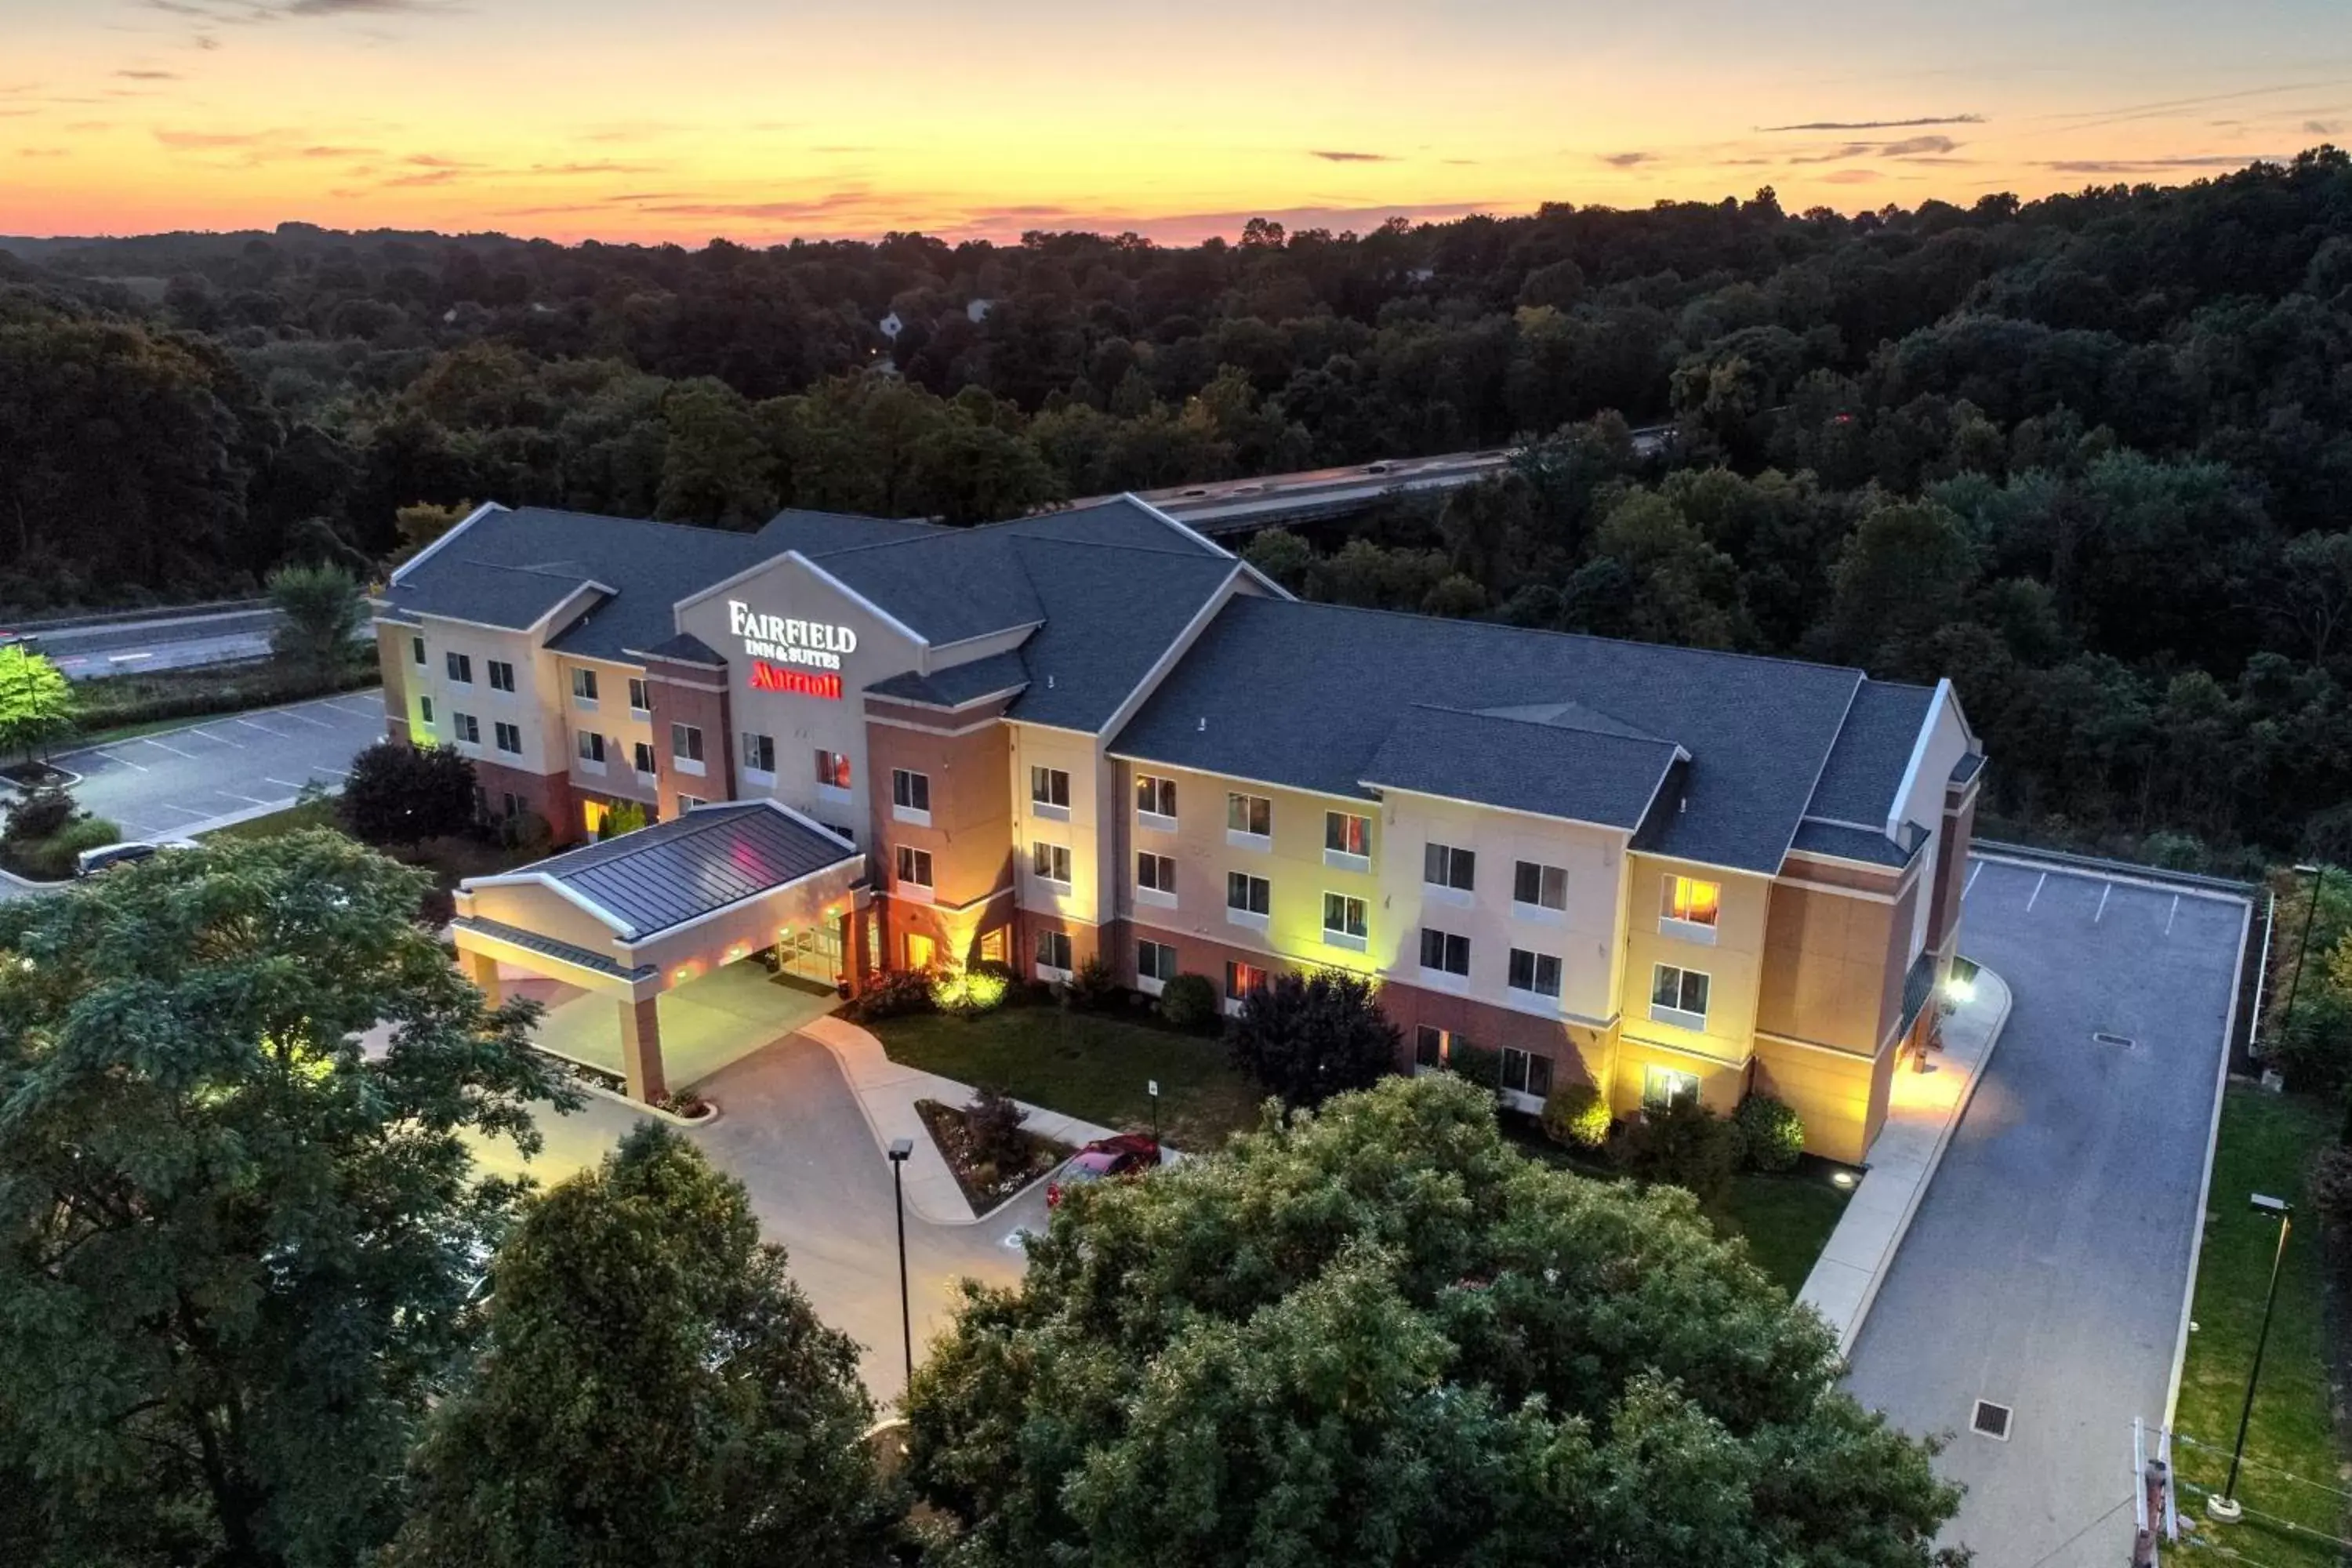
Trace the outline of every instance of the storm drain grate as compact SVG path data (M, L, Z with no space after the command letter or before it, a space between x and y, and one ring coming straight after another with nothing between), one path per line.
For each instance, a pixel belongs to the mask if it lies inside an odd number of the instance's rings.
M2012 1417L2011 1407L1981 1399L1975 1404L1970 1428L1978 1434L2001 1441L2009 1440Z
M2108 1032L2095 1032L2092 1037L2093 1042L2097 1045L2126 1049L2131 1049L2137 1043L2133 1037Z

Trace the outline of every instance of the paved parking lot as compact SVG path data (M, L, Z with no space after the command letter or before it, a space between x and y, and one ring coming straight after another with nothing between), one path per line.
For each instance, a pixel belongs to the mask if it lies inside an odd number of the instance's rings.
M2230 1000L2250 910L2244 902L2158 889L2087 872L1979 861L1968 883L1960 949L2008 980L2015 1006L1987 1072L1950 1144L1854 1348L1849 1387L1909 1431L1955 1434L1937 1468L1969 1491L1948 1538L1974 1548L1981 1568L2058 1568L2123 1562L2128 1555L2131 1420L2162 1420L2186 1292ZM2009 1438L2000 1441L1969 1429L1979 1398L2013 1409Z
M316 700L205 720L144 737L58 753L52 760L83 777L73 792L85 810L117 823L129 837L174 837L223 816L291 804L306 782L339 785L354 753L384 734L384 708L380 691L362 690Z

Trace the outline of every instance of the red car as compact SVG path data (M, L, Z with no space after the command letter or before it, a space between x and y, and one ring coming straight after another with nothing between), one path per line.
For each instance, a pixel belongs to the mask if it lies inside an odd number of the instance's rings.
M1160 1163L1160 1151L1154 1139L1141 1133L1124 1133L1088 1143L1069 1160L1048 1185L1046 1194L1049 1210L1058 1206L1066 1187L1112 1177L1130 1178Z

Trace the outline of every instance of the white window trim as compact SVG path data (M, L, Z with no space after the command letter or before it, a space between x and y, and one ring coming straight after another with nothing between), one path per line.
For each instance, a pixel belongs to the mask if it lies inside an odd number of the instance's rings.
M1179 818L1160 814L1139 809L1136 815L1137 826L1143 830L1173 835L1179 831Z
M1134 888L1134 901L1139 906L1148 906L1172 910L1179 907L1179 899L1176 893L1139 884Z
M1547 906L1526 904L1514 900L1511 908L1512 918L1527 922L1553 926L1564 926L1568 923L1566 911Z
M706 763L673 753L673 763L675 770L681 774L698 777L707 775Z
M894 865L891 891L893 895L908 903L929 905L935 903L934 888L921 884L897 879Z
M1327 847L1323 851L1323 863L1329 868L1358 872L1369 872L1371 868L1370 856Z
M1717 926L1661 915L1658 929L1662 936L1698 945L1714 946L1718 942Z
M1325 899L1335 897L1350 900L1364 907L1366 933L1359 936L1324 924L1320 932L1325 945L1357 952L1368 952L1369 946L1370 900L1360 896L1345 894L1332 889L1325 889Z
M1428 988L1457 994L1468 994L1473 987L1470 978L1447 970L1433 969L1423 964L1418 970L1421 984Z
M1648 1016L1651 1021L1664 1024L1697 1033L1705 1032L1706 1014L1694 1013L1676 1007L1669 1007L1653 1001L1649 1006Z
M1424 899L1465 909L1475 907L1475 890L1457 889L1446 884L1431 883L1424 881L1423 885Z
M1034 966L1035 973L1044 981L1067 983L1074 978L1074 970L1039 963Z
M1075 857L1069 853L1067 847L1047 842L1043 846L1050 849L1062 849L1064 861L1070 870L1070 876L1057 878L1049 871L1040 871L1036 868L1034 852L1039 844L1033 842L1030 850L1028 870L1034 880L1066 892L1074 887L1075 870Z
M1067 822L1071 820L1071 810L1069 806L1033 799L1030 804L1030 815L1037 819Z
M1139 971L1137 981L1137 990L1146 995L1157 997L1163 994L1165 982L1157 977L1142 973Z
M1228 924L1262 933L1269 930L1271 915L1234 908L1228 904L1226 910L1226 920Z
M774 772L746 767L741 772L744 783L764 788L773 788L778 778Z
M925 827L932 826L932 816L929 811L893 805L892 816L894 822Z
M827 784L819 783L815 787L815 798L822 803L845 805L855 803L854 790ZM772 783L773 775L768 776L768 782Z
M574 761L575 772L596 776L604 776L607 771L607 763L583 757L575 756Z
M1272 853L1271 835L1260 835L1229 826L1225 831L1225 842L1230 847L1260 853Z

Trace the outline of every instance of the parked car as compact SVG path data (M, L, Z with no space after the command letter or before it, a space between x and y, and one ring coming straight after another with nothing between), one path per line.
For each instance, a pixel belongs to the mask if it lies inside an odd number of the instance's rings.
M1139 1133L1124 1133L1087 1143L1064 1165L1046 1187L1049 1210L1059 1205L1065 1188L1109 1178L1131 1178L1161 1163L1161 1149L1150 1136Z
M87 879L118 867L145 860L161 852L167 846L151 841L122 841L81 851L77 857L75 876Z

